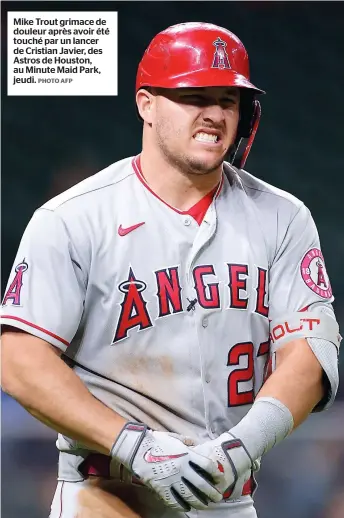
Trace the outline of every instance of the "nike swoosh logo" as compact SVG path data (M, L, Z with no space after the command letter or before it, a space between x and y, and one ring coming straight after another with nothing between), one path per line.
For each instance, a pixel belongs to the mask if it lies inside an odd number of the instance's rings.
M141 222L141 223L136 224L126 228L123 228L121 224L118 229L118 234L123 237L124 236L128 234L134 230L145 224L145 222Z
M148 451L145 455L144 457L146 461L146 462L151 463L165 462L171 460L182 457L188 454L187 452L179 454L165 455L159 456L161 455L154 455L149 452L151 451Z

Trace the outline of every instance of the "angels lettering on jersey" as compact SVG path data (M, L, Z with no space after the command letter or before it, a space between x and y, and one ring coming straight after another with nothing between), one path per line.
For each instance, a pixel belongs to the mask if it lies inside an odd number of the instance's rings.
M115 331L112 343L116 343L127 338L130 330L135 329L139 331L153 327L156 320L166 316L194 310L197 304L205 310L219 308L241 310L247 310L250 297L254 299L251 309L257 314L267 317L269 313L268 302L268 270L257 266L251 267L251 272L247 264L226 263L226 275L225 279L219 279L214 266L209 264L196 266L192 272L194 295L191 299L184 294L179 266L172 266L154 271L152 276L146 279L140 279L135 273L134 268L130 267L127 276L117 285L120 310L115 323ZM311 248L304 256L299 265L299 271L304 282L309 289L321 297L327 299L332 298L332 291L321 250L317 248ZM25 287L25 279L29 266L25 259L16 265L3 300L3 306L22 307L22 291ZM227 290L226 303L221 298L219 286L221 280ZM148 285L153 291L154 297L150 299L147 289ZM251 276L253 290L248 289L248 281ZM151 286L153 278L155 284Z
M126 338L130 329L136 328L143 330L153 326L153 320L181 312L194 310L197 302L203 309L211 309L224 307L220 297L219 282L208 281L210 275L212 280L216 274L214 265L198 265L193 270L193 285L197 298L192 300L183 297L178 266L170 267L163 269L154 272L155 282L155 292L157 304L155 314L148 307L148 300L145 296L145 291L148 283L142 279L138 279L132 267L129 268L128 277L118 285L118 290L122 295L121 308L113 341L115 343ZM249 297L247 283L249 275L253 275L255 279L255 313L268 317L268 308L266 299L268 278L266 269L255 267L255 272L250 272L247 264L232 264L226 263L228 276L226 282L229 295L229 303L228 308L246 310L248 306Z

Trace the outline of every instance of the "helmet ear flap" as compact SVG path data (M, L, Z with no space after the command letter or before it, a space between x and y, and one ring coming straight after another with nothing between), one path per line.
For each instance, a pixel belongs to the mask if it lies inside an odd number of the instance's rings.
M243 105L241 112L241 117L238 128L238 132L236 141L234 145L234 149L229 160L234 167L241 169L244 167L251 148L258 129L261 115L261 106L259 100L251 100L250 106L246 105L247 101Z

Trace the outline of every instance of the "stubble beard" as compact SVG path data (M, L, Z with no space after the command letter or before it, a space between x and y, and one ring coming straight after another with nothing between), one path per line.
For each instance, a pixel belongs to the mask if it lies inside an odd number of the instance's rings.
M177 153L170 149L166 144L166 140L158 133L157 134L159 147L163 155L168 163L185 175L207 175L212 173L222 167L223 162L225 159L226 153L211 164L208 162L194 156L187 155L186 153Z

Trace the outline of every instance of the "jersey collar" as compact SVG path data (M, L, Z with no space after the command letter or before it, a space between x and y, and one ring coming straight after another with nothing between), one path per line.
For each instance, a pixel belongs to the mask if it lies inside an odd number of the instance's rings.
M139 180L149 192L165 205L175 212L181 215L190 215L200 225L207 211L213 200L217 198L222 190L223 182L223 173L219 183L212 191L207 194L200 200L194 205L186 211L182 211L170 205L157 195L150 187L147 183L143 175L141 168L140 158L140 154L133 158L132 162L132 166L136 175Z

